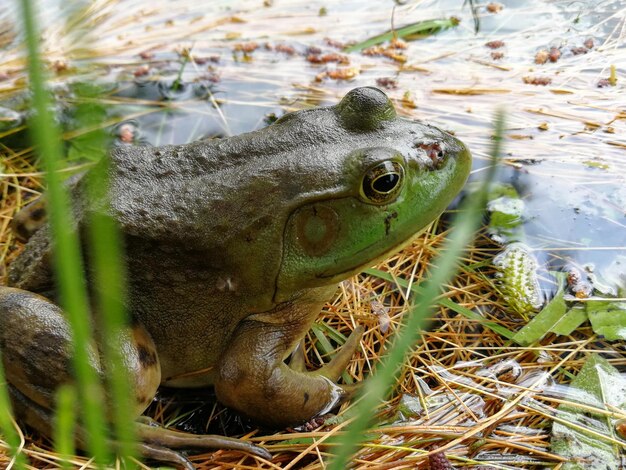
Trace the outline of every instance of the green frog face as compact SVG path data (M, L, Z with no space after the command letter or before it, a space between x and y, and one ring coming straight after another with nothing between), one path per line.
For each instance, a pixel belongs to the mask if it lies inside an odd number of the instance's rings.
M302 193L300 205L292 211L285 225L283 247L283 256L277 283L276 300L288 298L290 293L299 289L335 283L400 249L443 211L464 185L471 167L471 156L464 144L452 136L430 125L398 118L392 104L382 92L374 88L361 88L352 91L335 107L326 109L328 133L339 127L341 135L332 156L317 151L315 157L302 162L298 172L307 174L311 185L320 180L325 183ZM286 119L293 126L300 119L309 119L309 114Z

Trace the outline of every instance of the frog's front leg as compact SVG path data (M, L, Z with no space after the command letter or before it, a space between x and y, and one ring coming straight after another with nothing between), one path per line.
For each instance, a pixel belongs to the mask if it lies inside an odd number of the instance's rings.
M247 415L259 422L276 427L282 427L300 424L329 411L350 396L350 388L335 383L348 364L359 344L362 328L356 329L341 350L329 364L314 372L303 372L300 360L290 365L285 364L285 360L308 330L324 303L321 299L329 297L336 288L320 288L311 290L295 300L280 305L271 311L249 316L240 323L225 351L220 359L215 387L218 398L222 403Z
M72 382L72 352L70 327L61 309L45 297L20 289L0 286L0 349L9 390L16 414L22 420L45 435L51 436L56 391L60 385ZM272 458L266 450L247 442L222 436L186 434L149 425L144 423L137 423L137 434L144 441L138 444L139 451L146 457L177 464L187 468L194 468L185 457L169 449L188 448L199 448L204 449L227 448L247 451L264 458ZM156 349L151 337L141 325L135 324L123 330L120 341L124 354L124 365L128 373L135 399L135 413L138 417L153 399L161 380L160 366ZM91 365L102 378L104 374L97 346L93 345L89 348L88 355ZM77 444L84 449L85 431L79 425L76 436Z

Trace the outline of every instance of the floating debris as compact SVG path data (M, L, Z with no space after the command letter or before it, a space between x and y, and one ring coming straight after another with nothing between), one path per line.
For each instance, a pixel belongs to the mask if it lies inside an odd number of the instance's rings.
M387 46L374 46L366 49L362 51L362 54L368 56L381 56L389 58L395 61L400 63L404 63L407 61L407 57L401 52L398 52L398 49L392 45Z
M258 43L254 42L247 42L245 43L239 43L235 44L233 50L236 52L241 52L245 54L249 54L253 52L259 48L260 47Z
M561 55L561 53L560 49L556 47L552 47L549 51L548 57L551 63L552 62L553 63L557 62Z
M383 88L388 89L396 89L398 86L398 82L396 79L389 77L381 77L376 79L376 84Z
M311 63L318 64L333 63L337 63L346 65L350 63L349 57L343 54L335 53L330 53L322 55L318 54L311 53L307 55L306 60Z
M573 55L577 55L586 54L589 52L589 49L585 47L573 47L569 50L571 51Z
M287 44L277 44L274 49L277 52L285 54L289 56L294 56L297 52L295 47L291 45Z
M315 79L316 82L320 82L327 78L335 80L348 80L353 78L357 76L360 72L360 67L350 67L348 68L341 68L334 70L329 70L321 73L316 76Z
M485 42L485 46L492 49L496 49L504 47L505 45L504 41L498 40L493 40L495 41L490 41L486 43Z
M404 108L413 109L417 108L417 105L413 96L411 92L407 90L403 95L401 100L401 104Z
M495 14L501 12L504 7L502 4L494 2L490 2L490 3L486 5L486 11L490 13L494 13Z
M548 77L532 76L525 76L522 81L526 84L545 86L550 84L552 83L552 79Z
M133 71L133 75L137 78L145 76L149 74L150 72L150 67L147 65L143 65L138 67Z
M584 299L590 297L593 291L593 286L589 280L588 276L575 266L571 265L567 265L564 269L564 271L567 275L566 280L569 291L578 299Z
M534 61L536 64L540 64L540 65L544 64L548 61L549 57L549 51L545 49L541 49L536 53Z

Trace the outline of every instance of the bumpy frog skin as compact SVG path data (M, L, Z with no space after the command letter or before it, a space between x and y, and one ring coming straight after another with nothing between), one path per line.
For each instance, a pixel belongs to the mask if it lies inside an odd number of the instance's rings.
M337 283L401 248L444 210L464 184L471 166L471 155L460 141L431 125L399 118L385 93L373 87L352 89L337 106L290 113L263 130L224 139L174 146L117 148L110 157L110 209L124 236L128 283L128 308L133 320L124 338L126 360L136 395L138 416L151 401L159 385L178 387L214 386L220 401L263 424L276 427L300 424L332 409L349 395L347 387L335 384L357 347L363 329L359 327L331 362L314 373L303 370L301 359L285 362L307 332L326 301L335 293ZM50 263L50 234L40 204L34 203L30 210L41 223L16 229L30 240L9 271L9 287L0 287L0 345L12 397L21 419L48 434L56 387L70 380L69 327L57 303ZM239 448L267 457L264 450L236 440L212 436L191 436L183 444L167 437L174 432L138 424L145 454L185 464L169 447L204 446ZM102 201L87 199L84 187L88 176L69 182L78 229L89 212L103 208ZM94 367L102 373L96 347L92 352ZM30 219L22 213L18 221Z

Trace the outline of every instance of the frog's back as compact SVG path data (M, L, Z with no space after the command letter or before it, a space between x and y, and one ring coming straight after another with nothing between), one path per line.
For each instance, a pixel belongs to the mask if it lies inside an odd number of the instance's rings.
M125 147L116 149L111 156L111 205L125 233L158 240L170 240L198 248L223 245L236 234L266 223L269 218L278 223L282 213L306 186L310 186L310 169L316 166L321 170L328 165L328 157L336 153L335 144L341 141L345 132L340 126L334 126L320 115L320 119L307 119L308 126L274 125L262 130L225 139L202 141L187 145L158 147ZM325 190L323 186L337 185L332 171L319 171L327 178L317 178L318 187L310 190Z

